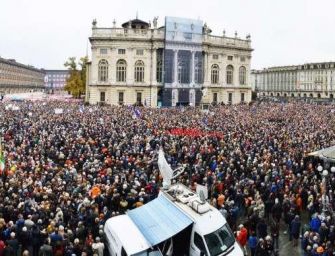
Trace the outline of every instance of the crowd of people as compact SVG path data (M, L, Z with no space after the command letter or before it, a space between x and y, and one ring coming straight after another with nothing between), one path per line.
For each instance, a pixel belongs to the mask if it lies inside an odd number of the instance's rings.
M335 236L335 219L332 213L335 203L332 192L335 188L335 174L330 171L326 184L322 183L317 160L307 157L308 153L335 144L335 117L331 106L296 103L256 103L252 105L214 106L205 112L199 108L170 108L154 109L139 107L84 106L79 103L45 102L14 102L15 108L7 103L0 103L0 128L5 165L0 174L0 255L64 255L68 256L95 255L108 255L103 228L107 219L143 205L157 197L162 181L157 164L158 148L163 147L167 160L172 167L183 165L186 171L177 180L195 189L196 184L208 185L210 203L218 208L226 218L246 254L260 256L275 255L279 250L279 234L285 232L291 241L290 246L300 246L305 256L333 255ZM176 129L185 133L175 134ZM324 167L330 169L331 163Z

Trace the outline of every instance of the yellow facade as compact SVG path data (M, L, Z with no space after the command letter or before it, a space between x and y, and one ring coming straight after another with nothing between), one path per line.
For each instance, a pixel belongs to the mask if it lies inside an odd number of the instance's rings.
M138 103L137 98L138 93L142 94L141 95L141 104L146 106L155 107L157 106L157 87L133 87L119 86L115 86L108 88L104 87L100 87L91 87L88 93L88 98L89 98L88 102L91 104L96 104L101 102L101 92L105 92L105 103L112 105L132 105ZM119 97L120 93L123 93L123 101L119 101Z

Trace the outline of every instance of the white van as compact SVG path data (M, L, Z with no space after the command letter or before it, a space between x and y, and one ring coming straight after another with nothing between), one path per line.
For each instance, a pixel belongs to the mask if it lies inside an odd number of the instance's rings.
M140 207L130 211L125 215L117 216L109 219L106 223L104 229L106 236L110 255L115 256L119 256L134 255L138 256L147 255L154 256L159 255L170 256L174 255L179 256L222 256L226 255L233 256L243 256L243 252L236 240L226 220L220 212L206 201L201 193L200 196L182 184L170 184L168 181L168 186L163 187L158 197L150 202Z

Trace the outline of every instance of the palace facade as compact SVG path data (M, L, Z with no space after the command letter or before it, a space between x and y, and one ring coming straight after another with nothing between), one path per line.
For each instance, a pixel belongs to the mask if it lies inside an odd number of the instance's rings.
M259 96L287 97L310 98L328 100L332 101L335 93L335 62L325 62L321 63L310 63L301 65L266 68L262 70L252 70L252 83Z
M92 104L103 103L115 105L130 104L141 104L152 107L186 105L194 106L215 103L235 104L251 101L251 89L250 68L251 54L252 50L250 36L245 39L239 38L236 32L234 37L227 37L224 32L222 36L213 36L209 27L200 20L166 17L164 26L158 26L158 19L154 18L153 25L138 19L123 23L121 27L117 27L115 21L112 28L100 28L94 20L92 24L92 35L89 39L91 43L92 56L87 68L87 78L86 101Z
M5 59L0 57L0 95L6 94L22 92L40 91L44 91L44 70L38 69L32 66L26 65L19 63L12 59Z

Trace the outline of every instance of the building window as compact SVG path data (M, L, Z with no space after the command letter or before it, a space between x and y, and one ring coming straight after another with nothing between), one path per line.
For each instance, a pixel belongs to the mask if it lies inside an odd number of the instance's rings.
M218 60L219 56L217 54L213 54L213 58L214 60Z
M217 64L213 64L215 65L212 65L211 70L211 83L214 84L218 84L219 82L219 66Z
M143 55L144 54L144 50L142 49L137 49L136 51L136 55Z
M164 53L164 79L166 83L172 83L173 81L173 75L174 57L174 52L171 50L165 50Z
M105 102L105 92L100 92L100 102Z
M107 82L108 78L108 64L107 60L103 59L99 61L98 68L98 78L100 82Z
M162 67L162 61L158 61L157 64L157 72L156 76L157 82L161 83L162 81L162 70L163 72Z
M228 93L228 103L231 104L232 104L232 93Z
M241 102L243 103L245 100L245 94L243 93L241 93Z
M117 61L116 70L117 70L116 75L117 82L125 82L126 80L126 74L127 64L125 60L119 60Z
M183 34L185 39L188 40L192 40L192 33L184 32Z
M217 103L218 101L218 93L213 93L213 103Z
M102 55L107 54L107 49L105 48L101 48L100 51L101 56Z
M126 50L124 49L118 49L118 54L125 54L126 52Z
M227 57L229 61L232 61L233 60L233 56L229 56Z
M232 65L228 65L226 71L226 83L229 84L233 84L233 75L234 69Z
M161 83L162 81L163 83L163 51L162 49L158 49L157 52L156 69L156 78L157 82Z
M119 105L123 105L124 101L124 92L119 92L118 97L118 101Z
M246 83L246 68L243 66L242 65L239 69L239 81L241 85L245 85Z
M240 61L243 62L245 62L245 57L243 55L241 58L240 56Z
M140 60L138 60L137 62L136 60L135 67L135 72L134 76L135 78L135 82L144 82L144 62Z
M190 51L186 51L182 50L178 52L178 82L183 84L187 84L190 83L190 63L191 55Z
M141 92L137 92L136 97L136 102L137 104L141 104L142 100L142 93Z

